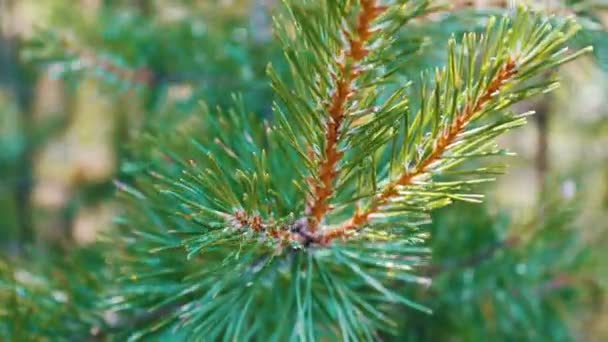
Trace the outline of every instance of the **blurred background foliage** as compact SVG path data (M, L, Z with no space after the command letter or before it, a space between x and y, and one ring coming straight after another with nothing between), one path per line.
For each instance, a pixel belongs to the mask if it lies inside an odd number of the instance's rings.
M64 336L103 335L123 323L97 306L105 264L94 242L100 231L111 229L112 220L120 210L114 199L116 175L127 181L147 166L129 162L131 155L153 153L146 139L137 138L151 131L187 134L193 126L205 124L196 115L201 100L211 108L231 106L234 93L240 93L247 109L265 120L271 115L272 93L264 71L270 62L279 73L287 68L272 32L272 11L281 11L275 0L47 0L0 0L0 256L0 319L12 317L11 325L0 325L0 336L19 337L19 331L34 331L34 337L45 335L45 326L62 326ZM564 86L558 91L524 105L538 110L532 124L503 138L503 144L517 152L507 175L485 191L488 197L485 206L458 205L434 213L431 243L434 249L433 286L415 295L435 309L435 316L406 313L411 340L435 340L458 335L460 340L479 340L491 336L520 340L601 339L608 336L608 306L602 301L608 278L606 245L608 224L608 72L608 4L603 1L552 1L526 1L559 16L576 14L585 28L572 44L577 46L594 45L594 53L559 70ZM452 35L481 28L490 14L503 12L518 1L450 1L399 37L400 42L419 52L402 67L404 81L418 79L421 70L443 64L445 42ZM9 312L5 303L20 302L18 312Z

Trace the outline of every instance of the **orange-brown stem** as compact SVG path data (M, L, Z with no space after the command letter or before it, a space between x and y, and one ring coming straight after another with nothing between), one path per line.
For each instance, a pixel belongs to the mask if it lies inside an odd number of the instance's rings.
M148 87L152 86L156 75L148 67L141 67L133 70L119 65L105 58L99 56L90 50L77 48L73 46L69 41L63 39L62 44L65 50L72 54L76 55L80 61L90 67L94 67L98 68L104 72L111 74L124 82L141 85Z
M326 128L324 158L319 163L318 180L309 180L312 187L312 194L308 201L307 209L308 219L308 230L314 233L325 215L330 209L329 200L334 193L334 183L338 174L337 166L344 153L339 150L339 136L346 114L347 101L353 96L353 83L360 74L359 63L370 53L366 46L373 33L371 24L386 8L377 5L376 0L361 0L361 6L356 29L356 37L348 36L347 52L342 52L341 60L335 77L336 89L332 95L327 109L329 116Z
M450 145L454 143L476 114L480 112L484 107L500 89L505 82L513 77L517 73L515 61L511 59L505 63L494 79L489 84L481 96L472 102L465 104L464 108L456 115L456 118L447 131L440 135L433 148L430 154L421 161L415 169L406 171L397 179L386 186L382 192L375 197L367 208L362 211L357 211L351 219L334 229L328 230L322 233L319 239L320 243L328 243L336 238L343 237L351 231L355 230L369 222L371 215L379 211L381 207L387 204L391 198L398 195L398 187L411 185L415 178L427 172L430 165L439 160L446 151Z

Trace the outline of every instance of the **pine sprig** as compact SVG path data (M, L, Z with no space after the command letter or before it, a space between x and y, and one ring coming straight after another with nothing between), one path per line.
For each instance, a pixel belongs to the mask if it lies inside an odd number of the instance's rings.
M385 11L387 7L381 7L373 0L362 0L355 33L347 35L347 42L348 50L340 54L337 73L334 77L335 89L331 97L330 104L327 110L329 117L327 121L324 145L325 149L323 159L319 161L318 177L321 183L316 183L311 179L313 190L312 198L308 200L307 212L310 216L308 222L309 230L314 233L330 208L327 202L334 192L334 184L337 172L337 165L344 153L338 150L339 137L346 115L345 108L349 100L353 95L354 80L362 74L360 63L370 53L367 45L373 34L371 26L372 22Z
M441 174L465 160L473 157L505 154L494 146L492 139L506 131L525 124L524 116L506 112L502 118L496 114L518 101L553 89L557 83L525 84L535 75L566 62L587 51L583 50L567 56L562 46L579 28L571 20L554 29L549 21L538 19L531 21L526 11L520 11L511 26L510 18L505 17L496 28L494 18L488 24L486 33L478 37L474 34L465 35L460 52L456 52L456 40L451 40L449 46L448 67L436 72L435 89L428 93L423 85L421 97L422 106L411 126L406 128L405 136L412 137L400 153L405 156L400 162L404 169L396 179L387 183L378 194L374 195L365 209L356 212L351 219L340 226L325 233L323 238L325 242L344 235L369 223L371 216L379 212L394 199L407 200L412 196L425 194L415 190L421 182L428 181L429 177ZM473 123L484 119L491 115L493 120L482 126L470 128ZM445 198L465 200L465 196L449 196ZM423 190L428 191L432 181Z
M392 45L394 32L428 9L427 1L405 1L383 7L373 0L352 1L288 2L289 19L279 32L292 73L291 81L284 81L271 70L270 75L279 103L275 106L276 124L263 123L245 111L238 100L234 110L212 114L206 108L201 115L201 125L184 132L149 137L145 146L154 146L148 175L139 177L135 187L120 184L127 197L116 262L121 283L107 304L126 318L147 312L153 318L130 337L179 332L186 337L204 336L209 339L310 340L378 340L380 331L396 333L399 323L396 313L401 304L429 313L429 309L404 296L399 289L409 284L428 285L430 280L415 271L427 262L430 250L422 246L428 234L418 226L429 221L429 211L456 201L479 202L482 197L471 190L477 184L491 180L498 167L454 168L471 159L504 154L493 141L499 135L525 123L525 117L507 110L513 103L552 89L555 83L538 83L534 77L583 53L566 54L565 43L578 29L572 21L554 27L550 20L522 8L515 16L489 22L485 34L468 34L460 41L450 40L447 66L422 82L419 101L410 101L407 82L399 82L388 61L400 47ZM414 116L411 103L421 103Z
M433 278L433 289L435 294L428 293L422 294L429 300L419 299L436 309L432 320L425 324L418 324L416 312L412 315L409 327L415 327L406 334L414 339L441 340L454 335L454 331L475 340L488 338L530 340L549 338L553 340L571 340L588 334L578 335L570 324L575 311L579 322L585 320L583 313L602 300L602 291L592 276L594 265L594 252L578 235L581 227L575 223L578 216L578 197L574 202L543 198L543 213L522 222L502 210L499 215L489 213L485 206L458 204L437 215L430 228L433 234L434 266L428 270L435 274ZM462 322L476 321L474 325L465 327ZM418 314L418 319L427 322L427 317Z
M363 160L344 159L347 150L360 148L364 140L374 140L373 146L379 148L387 139L387 128L396 123L400 116L399 110L407 104L400 90L395 94L384 112L378 113L375 103L379 102L379 91L372 89L392 76L392 70L381 70L389 64L382 57L387 57L394 39L388 32L394 32L413 18L422 14L428 9L428 1L411 1L399 6L386 7L376 1L366 0L357 5L346 2L329 3L314 7L303 5L291 5L290 11L297 30L304 34L296 40L283 37L287 57L293 69L296 91L291 91L286 83L281 81L272 72L273 86L279 95L283 106L290 112L279 123L279 129L294 133L285 139L305 158L310 174L301 188L308 188L306 211L308 218L308 234L314 234L332 209L331 202L340 184L344 184L343 174L348 174L347 170L359 166ZM346 24L351 13L357 13L354 25ZM313 101L309 103L302 99L302 94L309 94ZM283 107L275 106L277 113L283 118ZM322 28L323 32L313 35L306 31L316 32ZM314 60L310 54L311 47L315 52ZM335 10L323 10L334 6ZM349 163L345 167L340 163ZM279 22L284 27L286 22Z
M44 340L50 337L65 340L75 339L77 340L86 339L97 333L104 324L101 312L96 310L97 300L106 276L101 255L97 249L76 249L67 254L55 251L44 253L33 253L28 256L28 260L16 260L0 256L0 339L8 341L21 341ZM47 262L51 262L57 267L49 268ZM90 273L89 269L96 269L95 275Z

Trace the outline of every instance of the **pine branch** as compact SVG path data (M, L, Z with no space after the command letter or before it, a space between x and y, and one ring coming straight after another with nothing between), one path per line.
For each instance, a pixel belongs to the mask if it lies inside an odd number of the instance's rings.
M292 6L291 11L299 32L318 31L317 35L304 34L303 42L295 42L289 37L282 38L287 50L286 54L293 69L295 90L291 90L271 71L274 88L288 112L275 105L279 120L278 132L285 135L285 139L304 159L309 176L305 177L305 184L297 184L305 194L307 224L303 226L299 222L289 229L300 231L297 241L304 240L305 244L319 241L318 231L325 222L325 217L334 210L336 198L357 174L352 171L366 163L365 156L381 149L383 144L391 137L394 126L403 119L403 110L407 110L407 99L404 95L407 84L399 88L388 101L381 98L383 83L389 83L400 65L397 61L416 51L393 51L394 34L408 21L424 14L429 8L429 1L408 1L406 6L380 6L374 1L365 0L354 6L347 3L332 4L328 3L326 7L336 6L338 10L324 10L313 14L308 7ZM356 25L352 30L346 24L357 7ZM306 50L315 50L314 61ZM321 17L318 22L307 18ZM314 100L307 104L307 97Z
M548 23L525 26L526 17L520 13L514 20L514 29L506 29L510 23L504 20L495 30L491 23L485 35L478 39L470 35L465 37L461 53L454 52L455 41L451 40L448 66L441 72L437 72L435 88L430 96L426 96L424 88L422 98L423 105L415 123L406 132L406 136L417 134L418 141L412 142L424 151L417 156L408 156L409 146L405 146L404 170L397 179L388 182L378 193L373 196L365 209L356 211L352 217L336 227L324 230L319 237L319 242L326 244L337 238L350 235L369 223L372 217L394 201L404 196L403 189L412 188L409 196L415 195L417 184L423 184L435 174L439 174L477 153L483 151L484 147L472 154L470 141L485 142L499 133L525 123L519 115L508 115L505 120L477 128L468 129L473 121L477 121L492 112L503 110L513 103L551 88L550 84L540 86L528 85L519 89L515 88L548 67L554 67L575 57L584 51L565 57L559 57L565 50L559 50L558 46L574 33L566 24L562 29L566 34L553 36L546 33L549 29ZM477 56L481 56L480 68L475 67ZM494 74L488 80L485 73ZM541 59L554 60L542 63ZM432 179L427 185L433 187ZM461 91L462 84L467 87ZM430 135L430 140L424 140ZM455 157L460 161L454 162Z
M73 39L67 37L54 35L44 35L44 41L50 46L45 48L43 53L33 49L24 53L27 59L51 59L47 54L51 54L53 59L60 59L61 72L78 71L83 71L91 73L98 77L103 76L104 81L115 82L130 86L138 86L146 88L153 88L165 84L205 81L211 77L207 72L197 70L174 72L164 72L156 69L148 64L137 67L128 64L121 57L110 54L100 53L89 47L83 46ZM53 52L58 48L60 52ZM59 57L54 55L59 53Z
M346 104L353 95L354 89L354 81L361 73L359 62L368 56L369 51L367 44L373 33L371 25L374 20L385 11L385 7L379 6L375 0L362 0L355 35L347 35L347 51L343 51L338 59L338 71L334 77L335 89L331 97L330 103L327 109L329 116L326 129L324 147L325 145L324 158L319 163L318 177L321 182L315 182L313 178L309 180L313 188L311 197L308 201L307 212L310 216L308 222L310 232L314 233L330 208L328 201L335 192L334 185L338 172L337 165L344 154L339 148L340 131L344 129L343 125L346 115Z
M433 77L434 89L428 91L428 77L421 82L418 113L410 112L408 83L397 76L409 51L392 45L394 35L405 23L426 13L428 1L406 1L383 8L372 0L355 1L288 2L289 21L277 26L292 76L289 83L270 70L269 75L278 100L274 107L276 125L259 125L238 103L234 110L212 114L202 111L202 129L188 131L199 140L186 144L169 132L168 147L153 138L146 146L157 146L168 159L146 163L163 173L138 179L137 190L125 189L131 195L118 260L121 285L110 300L112 307L128 316L144 309L151 312L173 302L180 308L136 331L138 337L179 326L187 336L196 337L273 340L293 339L308 340L324 339L371 340L381 331L394 332L398 324L391 314L394 305L403 305L429 313L430 309L402 295L398 289L407 284L429 285L429 278L414 273L428 263L429 248L421 247L427 232L411 228L429 220L428 212L456 200L479 202L482 196L470 192L473 185L492 179L483 176L497 171L493 168L451 171L454 167L474 158L505 154L493 142L497 136L526 122L524 116L506 110L515 102L554 89L555 81L537 83L533 77L578 55L564 55L563 45L578 29L571 21L553 28L551 22L522 9L514 18L505 17L498 25L491 19L485 35L467 34L460 43L450 40L447 66ZM346 23L357 20L352 30ZM331 243L345 237L344 243Z
M486 104L500 91L502 86L509 81L516 73L516 63L512 60L508 60L503 66L500 71L495 77L487 86L480 97L467 103L462 111L456 114L456 119L447 130L437 137L431 154L419 162L418 166L411 170L406 171L395 181L387 185L381 193L374 198L368 208L355 214L349 221L336 229L327 231L321 239L325 243L348 234L350 230L355 230L369 222L370 216L379 211L382 206L386 204L394 197L399 196L398 187L405 187L413 184L417 178L427 174L432 165L440 160L449 147L455 143L457 139L465 130L471 121L475 114L479 114Z
M101 55L90 49L83 48L73 47L64 49L69 53L73 59L79 63L82 67L92 71L101 72L122 83L132 86L141 86L147 88L153 88L157 85L190 82L200 82L210 78L210 74L200 71L187 71L170 73L158 71L147 65L140 66L134 68Z
M77 47L75 43L63 38L60 42L64 51L77 60L82 67L90 69L95 69L104 73L111 75L124 83L149 87L153 86L158 78L155 72L144 66L134 69L121 65L108 58L103 57L94 51L84 48Z

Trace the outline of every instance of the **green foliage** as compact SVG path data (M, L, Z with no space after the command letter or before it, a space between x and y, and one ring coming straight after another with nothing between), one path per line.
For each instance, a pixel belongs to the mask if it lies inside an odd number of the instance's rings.
M189 12L181 13L178 5L176 10L181 16L177 19L171 19L170 15L157 10L146 10L133 5L107 4L101 7L99 16L84 16L74 10L72 1L58 1L49 6L52 14L51 29L41 29L29 43L23 55L25 59L51 65L55 74L77 82L84 76L100 79L107 85L106 92L117 92L121 94L133 88L138 89L148 103L151 113L164 108L172 86L192 87L190 94L179 100L181 109L191 111L200 99L204 99L211 105L228 105L230 98L225 94L235 91L241 91L258 112L265 111L271 95L263 79L266 63L279 55L275 45L254 38L256 27L252 27L243 15L231 14L219 4L210 4L203 9L188 5Z
M385 9L372 0L290 0L276 12L275 29L285 57L279 60L275 43L251 39L255 33L243 17L228 15L214 4L183 1L174 3L190 10L176 21L144 2L104 1L99 17L86 17L71 9L73 1L53 0L55 29L40 31L23 57L48 62L77 85L81 74L99 76L112 90L147 97L145 130L128 151L133 158L121 165L122 180L115 182L122 205L115 229L104 235L102 243L74 251L27 252L24 258L0 258L0 339L9 341L58 339L263 340L487 340L573 340L566 311L579 312L601 297L591 269L599 248L584 243L568 208L574 204L561 202L542 210L542 219L521 225L505 214L494 215L486 208L464 203L437 210L454 202L482 202L478 184L492 181L505 167L497 162L510 153L497 147L496 137L525 124L528 113L515 113L513 105L556 88L551 70L589 50L577 48L600 42L605 36L587 0L570 3L584 29L570 18L550 17L522 8L517 11L499 9L458 11L437 15L436 1L396 0ZM16 175L11 167L25 148L15 111L0 108L0 138L0 171L3 181ZM194 90L176 106L168 105L174 85ZM0 203L0 233L9 219L13 209ZM271 87L260 79L267 68ZM193 106L201 98L207 102L192 113ZM272 89L277 99L270 114ZM231 90L243 91L243 95L230 96Z
M18 261L10 258L0 257L0 339L8 341L26 341L56 339L81 339L87 337L103 324L101 313L97 308L98 297L101 292L102 278L106 276L99 252L94 249L82 249L69 253L56 251L50 252L37 252L29 254L30 261ZM55 265L49 269L49 263Z
M504 212L497 215L470 205L459 205L434 215L436 219L429 228L432 234L433 266L430 271L435 274L432 289L420 296L420 300L434 308L433 319L412 314L407 335L410 340L442 340L455 335L467 340L475 340L489 338L529 341L548 339L555 341L567 341L575 339L567 317L597 307L601 301L599 285L592 276L598 252L581 239L576 222L576 210L571 202L546 200L551 204L541 209L546 213L526 222L516 222ZM580 320L591 318L578 315ZM471 325L463 322L476 322Z
M17 109L5 103L5 99L0 97L0 145L4 149L0 156L0 215L3 219L0 222L0 232L5 236L7 241L16 234L15 228L17 219L15 213L16 204L11 191L12 187L17 183L17 171L15 166L19 157L25 148L25 138L22 132ZM4 245L4 240L0 245ZM8 246L3 247L8 249Z
M513 18L491 19L483 34L469 34L449 42L446 67L421 80L418 110L411 109L407 85L392 76L404 66L400 59L417 49L392 47L394 32L429 10L427 1L408 1L385 9L375 8L375 2L300 2L288 3L289 17L277 19L291 73L289 84L271 70L270 75L277 98L274 122L264 123L247 113L239 100L232 110L212 114L206 109L178 134L167 132L146 137L149 158L133 186L118 183L125 196L126 212L120 220L120 236L109 240L116 252L112 261L121 277L108 304L124 318L147 315L140 325L128 330L131 338L178 332L183 337L216 339L305 340L341 338L347 340L376 340L380 331L398 335L401 322L397 314L403 305L427 312L427 307L402 295L401 289L409 283L428 285L429 281L415 270L428 263L427 230L418 226L429 221L429 211L455 201L478 202L481 196L471 192L472 185L487 181L500 168L468 166L477 157L504 155L493 142L498 135L525 123L525 117L507 109L514 103L555 88L555 81L542 81L537 77L585 51L567 55L564 45L579 29L571 20L554 26L548 19L521 8Z

